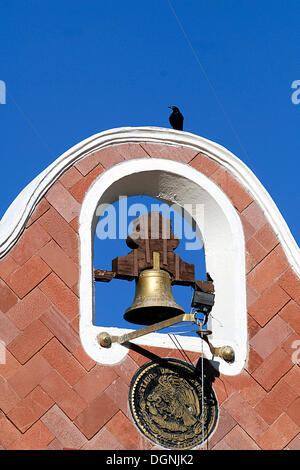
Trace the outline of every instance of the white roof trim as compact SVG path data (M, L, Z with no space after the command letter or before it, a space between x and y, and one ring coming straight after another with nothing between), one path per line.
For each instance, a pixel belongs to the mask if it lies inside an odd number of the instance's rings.
M216 143L190 133L170 129L151 127L125 127L105 131L92 136L79 143L64 153L30 183L18 196L10 206L4 215L0 223L0 257L5 256L17 241L37 204L51 186L65 171L81 159L98 150L112 145L133 142L138 143L143 142L185 146L204 153L229 171L251 195L261 208L281 243L290 265L296 274L300 277L300 255L299 248L278 208L264 187L253 173L244 163L228 150Z

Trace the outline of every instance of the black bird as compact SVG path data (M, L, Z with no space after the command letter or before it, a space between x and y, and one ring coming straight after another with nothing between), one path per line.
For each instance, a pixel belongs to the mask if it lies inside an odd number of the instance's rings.
M183 130L183 122L184 118L180 111L179 111L178 107L174 106L170 106L169 108L173 110L173 111L169 117L169 121L172 127L177 130Z

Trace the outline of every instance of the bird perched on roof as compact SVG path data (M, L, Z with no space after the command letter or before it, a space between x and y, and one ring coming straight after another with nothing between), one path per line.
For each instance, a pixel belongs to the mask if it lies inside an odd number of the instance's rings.
M169 108L173 111L169 117L169 121L172 127L177 130L183 130L183 122L184 118L177 106L169 106Z

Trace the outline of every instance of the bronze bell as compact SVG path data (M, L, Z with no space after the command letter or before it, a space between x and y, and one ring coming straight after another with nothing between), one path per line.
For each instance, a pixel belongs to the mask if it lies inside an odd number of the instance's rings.
M169 273L160 269L160 254L157 252L153 252L153 268L143 270L136 281L136 288L135 297L133 303L125 312L124 319L129 322L142 325L150 325L171 318L184 312L184 309L177 304L173 297L171 286L171 277Z

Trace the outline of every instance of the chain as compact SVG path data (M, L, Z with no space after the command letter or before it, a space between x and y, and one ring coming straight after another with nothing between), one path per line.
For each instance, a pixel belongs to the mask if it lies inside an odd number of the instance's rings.
M204 357L203 338L203 333L201 333L201 378L201 382L202 394L201 398L202 404L201 402L202 410L202 445L203 451L205 447L204 440L205 433L204 432Z

